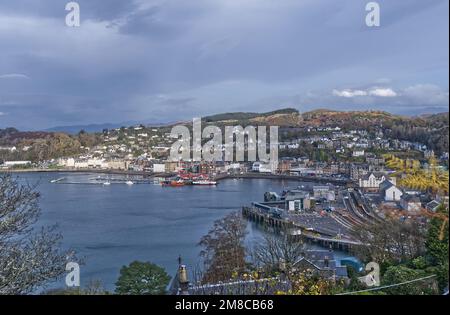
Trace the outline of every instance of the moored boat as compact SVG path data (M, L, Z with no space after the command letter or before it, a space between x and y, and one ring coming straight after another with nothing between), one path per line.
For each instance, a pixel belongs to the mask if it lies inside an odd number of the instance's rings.
M179 187L184 186L187 184L183 181L177 180L173 180L169 181L166 181L162 182L162 186L171 187Z
M217 185L217 182L216 181L208 180L196 180L198 181L193 181L192 184L195 185L208 185L210 186Z

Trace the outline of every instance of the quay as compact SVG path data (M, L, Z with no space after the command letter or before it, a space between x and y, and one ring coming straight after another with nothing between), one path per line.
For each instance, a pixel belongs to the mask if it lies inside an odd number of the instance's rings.
M253 203L251 207L242 207L242 213L243 217L260 225L271 228L277 231L286 231L292 239L300 239L306 242L343 251L350 251L353 247L363 245L359 242L354 240L343 234L348 232L345 226L341 226L332 218L324 218L315 216L311 214L299 215L291 215L284 213L280 213L274 212L273 208L265 204Z
M273 174L251 173L245 173L241 174L219 174L214 178L217 180L230 179L228 178L235 179L267 179L290 180L294 180L306 182L328 183L338 185L350 187L355 187L355 183L349 179L341 179L325 177L309 176L290 175L278 174Z

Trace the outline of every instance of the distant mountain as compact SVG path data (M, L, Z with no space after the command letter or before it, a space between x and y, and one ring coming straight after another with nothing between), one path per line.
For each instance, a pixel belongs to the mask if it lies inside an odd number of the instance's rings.
M155 127L159 127L169 125L172 123L161 122L143 121L127 121L129 122L112 123L94 124L78 125L58 126L43 130L45 131L52 132L62 132L70 134L76 134L83 130L89 133L94 133L101 132L105 129L114 129L122 127L127 127L137 125L142 125Z
M76 134L83 130L86 132L91 133L101 132L105 129L112 129L119 128L122 126L126 126L133 125L133 122L129 122L127 123L121 123L116 124L112 123L98 124L79 125L59 126L53 127L45 130L45 131L54 132L62 132L70 134Z
M448 112L444 113L422 115L416 116L405 116L392 114L384 111L340 111L324 109L319 109L302 113L292 107L278 110L263 113L249 112L234 112L217 114L203 117L202 119L205 123L223 125L228 124L251 125L276 125L282 127L325 126L358 127L377 126L381 124L386 125L407 123L407 124L418 127L433 127L438 128L448 126ZM179 124L192 124L190 118L183 121L170 122L140 121L131 121L116 123L59 126L43 130L46 132L62 132L70 134L76 134L83 130L89 133L94 133L101 132L105 129L111 129L141 125L153 127L167 127Z

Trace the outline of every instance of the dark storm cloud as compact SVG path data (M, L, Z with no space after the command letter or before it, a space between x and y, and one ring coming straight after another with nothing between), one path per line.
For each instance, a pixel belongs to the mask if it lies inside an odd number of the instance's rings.
M65 27L65 0L18 0L0 2L0 127L15 125L25 128L47 128L55 125L146 120L171 121L225 111L270 110L284 106L293 106L305 110L321 107L337 109L382 109L400 113L409 107L425 112L445 109L448 105L448 1L440 0L379 1L381 8L381 28L369 29L365 24L365 4L369 1L295 0L200 0L194 1L172 0L79 0L81 11L81 28Z

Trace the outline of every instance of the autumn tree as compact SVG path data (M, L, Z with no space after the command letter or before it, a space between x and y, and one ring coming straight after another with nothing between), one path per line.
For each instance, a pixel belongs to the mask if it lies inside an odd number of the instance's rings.
M72 252L65 252L59 249L61 235L55 231L55 227L49 227L35 228L35 224L40 216L40 208L38 203L39 193L31 185L22 185L10 175L0 175L0 294L27 294L43 286L49 281L57 278L65 272L66 261L76 261Z
M374 261L381 265L388 263L398 263L413 259L424 253L425 249L424 245L425 239L425 233L423 228L419 223L414 220L401 221L395 218L388 217L383 221L366 224L356 227L352 233L355 238L361 242L364 246L358 246L355 250L356 254L365 261Z
M335 293L341 287L331 280L323 278L316 276L310 276L305 273L301 273L297 272L290 276L291 282L291 289L284 294L297 295L330 295Z
M223 218L216 221L208 234L202 237L198 245L204 248L199 252L203 260L204 270L202 282L207 283L212 283L230 280L234 274L243 272L246 267L246 252L244 242L246 234L246 223L239 212L233 212Z

